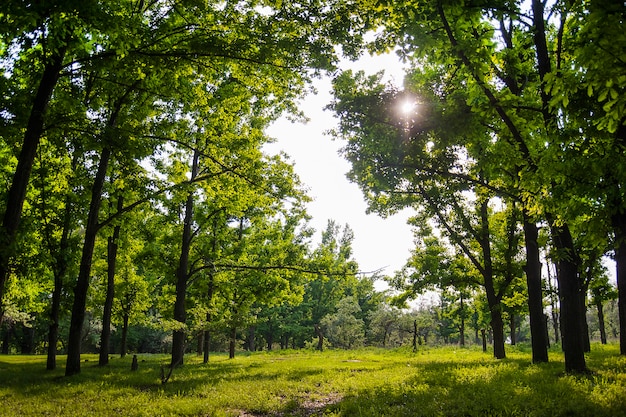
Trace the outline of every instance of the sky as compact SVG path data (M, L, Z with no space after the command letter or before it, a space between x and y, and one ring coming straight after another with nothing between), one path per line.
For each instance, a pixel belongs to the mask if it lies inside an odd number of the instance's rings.
M342 226L348 224L354 232L353 255L361 270L366 272L380 270L383 275L391 275L402 268L409 256L413 240L412 230L405 222L411 213L407 210L384 219L375 214L366 214L367 207L360 189L345 177L351 165L337 153L343 145L342 141L334 140L324 132L338 125L331 111L323 109L332 101L331 78L315 80L316 95L309 95L301 103L300 108L310 120L306 123L293 123L285 119L280 119L267 130L268 135L275 138L276 142L263 148L269 154L275 154L282 150L290 156L296 172L314 200L306 208L312 218L310 225L317 230L313 244L319 243L319 239L330 218ZM363 70L369 75L385 69L385 81L389 81L398 86L402 85L403 75L402 65L394 54L373 57L368 55L355 62L342 62L342 69Z

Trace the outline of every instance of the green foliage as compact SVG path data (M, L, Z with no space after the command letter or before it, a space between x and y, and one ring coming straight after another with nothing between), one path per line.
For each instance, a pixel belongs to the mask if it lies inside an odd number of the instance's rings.
M211 363L201 365L199 357L187 356L184 367L175 370L170 381L164 385L159 382L160 368L168 359L160 355L139 355L139 370L130 372L131 357L112 359L108 367L89 366L97 357L88 355L83 373L69 381L63 378L60 371L45 372L42 365L44 358L36 356L4 356L0 361L0 377L5 382L0 389L5 409L25 417L52 413L60 417L89 415L104 416L113 413L131 416L178 415L238 416L242 414L265 415L279 414L296 417L311 415L355 416L406 416L461 415L468 416L499 415L610 416L621 415L625 406L624 397L626 365L616 346L593 345L588 361L596 373L584 376L567 376L562 374L562 354L557 350L550 353L552 364L530 365L530 353L521 348L512 351L506 360L496 361L478 350L452 348L422 349L416 355L404 350L369 350L314 352L292 351L252 354L228 361L224 355L214 355Z

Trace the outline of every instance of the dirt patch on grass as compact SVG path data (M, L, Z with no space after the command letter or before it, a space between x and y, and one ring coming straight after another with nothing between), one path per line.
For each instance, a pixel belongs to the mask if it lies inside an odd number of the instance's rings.
M299 400L294 400L293 406L290 406L288 411L281 411L257 414L246 411L241 411L236 415L239 417L306 417L323 416L327 407L337 404L344 398L340 393L331 393L317 397L303 397Z

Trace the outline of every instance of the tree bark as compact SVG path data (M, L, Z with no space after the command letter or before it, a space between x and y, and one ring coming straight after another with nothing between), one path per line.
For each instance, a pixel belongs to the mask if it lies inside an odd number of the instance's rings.
M72 206L68 195L65 200L65 206L61 238L59 242L59 249L56 255L53 267L54 285L51 302L50 319L48 338L47 361L47 370L56 370L56 356L58 337L59 319L63 286L63 279L67 272L68 266L69 238L72 216ZM74 160L72 166L76 165Z
M321 352L322 350L323 352L324 336L318 323L314 325L315 334L317 335L318 339L317 350Z
M230 330L229 345L229 359L234 359L235 357L236 340L237 336L237 328L233 326Z
M605 325L603 306L602 302L601 301L597 301L596 303L597 313L599 325L599 329L601 341L601 344L607 344L606 330Z
M181 329L173 331L171 368L183 364L184 356L186 333L184 329L186 322L186 308L185 304L189 266L189 258L192 236L192 230L194 203L194 195L190 190L185 205L185 213L182 238L180 261L176 273L176 298L174 308L174 319L180 323ZM195 150L194 152L190 179L193 181L198 175L199 150Z
M491 326L493 334L494 357L498 359L506 358L505 347L504 326L502 316L502 305L495 291L493 275L493 269L491 253L489 224L488 211L488 202L486 198L480 205L481 224L480 237L480 244L483 254L484 267L483 272L484 287L491 315Z
M626 355L626 213L620 212L612 216L612 224L616 241L615 252L616 272L618 296L618 309L620 336L620 355Z
M24 139L16 167L7 196L6 206L0 231L0 324L4 316L3 298L6 284L10 271L10 261L14 252L15 240L20 221L29 181L37 149L44 130L44 117L54 89L57 84L63 64L63 60L66 52L66 48L60 48L47 60L33 102L24 134Z
M92 260L97 233L99 229L98 219L102 193L112 149L105 147L101 154L97 173L92 188L90 205L87 222L85 230L85 236L78 278L74 290L74 300L70 325L70 330L68 340L68 348L65 375L69 376L80 373L80 364L81 344L83 323L85 318L85 310L91 270Z
M556 291L552 283L552 278L550 275L550 269L548 266L547 270L548 276L547 278L550 295L551 313L553 328L555 339L555 344L560 344L560 318L557 310L556 301L556 295L557 289Z
M584 354L583 329L583 313L580 301L580 282L578 272L578 262L571 234L567 225L557 226L550 220L552 237L557 253L560 255L556 262L557 266L557 277L559 285L559 295L561 310L561 334L563 350L565 355L565 367L567 372L581 373L587 371Z
M102 366L109 364L110 341L112 310L115 293L115 279L116 263L118 246L118 242L121 227L118 223L114 228L112 236L109 237L107 244L107 289L103 313L99 360L99 365ZM119 196L117 202L117 212L119 213L123 208L123 196Z
M462 292L461 291L460 302L461 322L459 328L460 337L459 342L461 347L465 347L465 316L464 297ZM418 329L413 329L416 330Z
M535 223L531 222L526 212L524 212L524 234L526 254L526 264L524 269L526 276L528 296L528 303L530 323L532 354L532 363L538 363L548 362L548 348L546 338L547 330L544 318L540 255L538 241L538 229Z
M129 324L129 317L128 312L125 312L123 316L122 333L121 342L120 353L120 357L124 358L126 356L127 352L127 340Z

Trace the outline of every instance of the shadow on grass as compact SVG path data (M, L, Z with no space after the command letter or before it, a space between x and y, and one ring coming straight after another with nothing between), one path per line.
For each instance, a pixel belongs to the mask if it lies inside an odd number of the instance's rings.
M603 398L602 378L596 375L573 376L563 374L562 363L532 365L523 360L505 359L500 361L463 364L456 362L427 363L408 373L413 373L400 385L382 385L347 396L339 403L329 408L336 415L351 416L488 416L626 416L626 396L615 396L611 399Z

